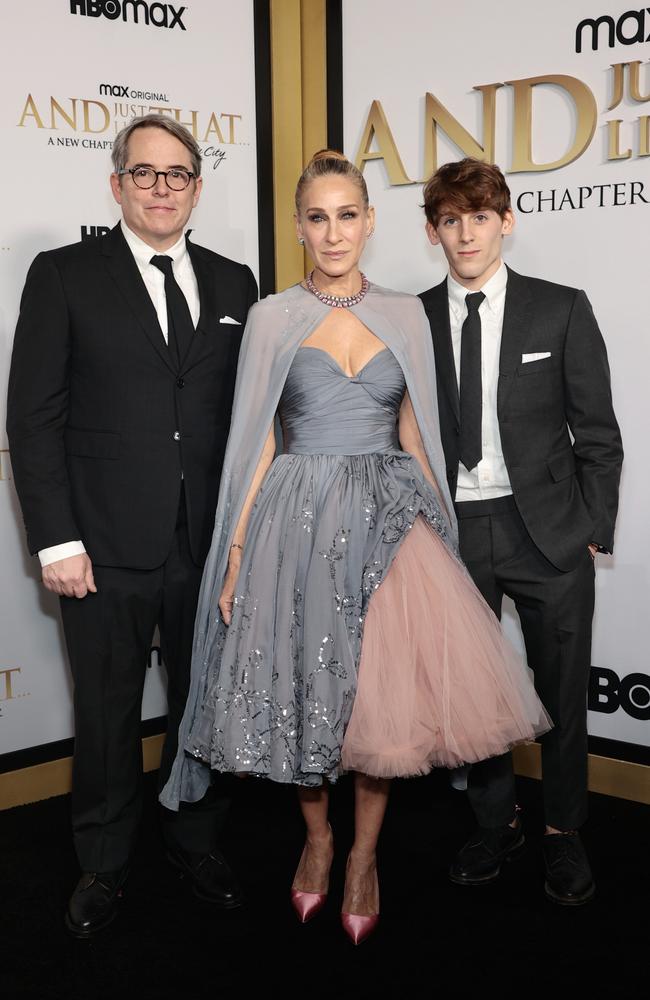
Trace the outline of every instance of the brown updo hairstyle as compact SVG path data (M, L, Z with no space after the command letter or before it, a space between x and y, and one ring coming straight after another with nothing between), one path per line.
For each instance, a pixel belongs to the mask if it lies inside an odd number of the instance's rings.
M324 149L315 153L305 168L298 181L295 194L296 211L300 214L300 203L305 189L311 181L325 176L334 175L346 177L355 183L361 192L364 207L367 211L369 204L369 198L365 180L359 169L340 152L335 150Z

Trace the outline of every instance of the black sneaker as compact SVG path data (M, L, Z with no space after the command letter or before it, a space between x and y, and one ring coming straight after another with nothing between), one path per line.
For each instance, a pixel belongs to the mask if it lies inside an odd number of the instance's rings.
M503 860L511 860L521 852L525 841L521 822L517 816L514 828L508 824L494 828L478 827L474 834L459 852L449 870L449 876L452 882L463 885L475 885L488 883L498 878Z
M560 904L573 906L584 904L595 895L595 884L589 863L583 846L577 831L568 833L548 834L543 837L543 848L546 871L545 894L552 901Z

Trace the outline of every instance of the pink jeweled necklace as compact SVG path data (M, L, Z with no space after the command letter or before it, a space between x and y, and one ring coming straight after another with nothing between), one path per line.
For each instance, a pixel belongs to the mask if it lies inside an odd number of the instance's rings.
M361 302L368 290L369 282L365 275L361 272L361 288L355 295L347 296L337 296L320 291L313 282L313 277L314 271L312 270L305 278L306 287L315 297L328 306L338 308L348 308Z

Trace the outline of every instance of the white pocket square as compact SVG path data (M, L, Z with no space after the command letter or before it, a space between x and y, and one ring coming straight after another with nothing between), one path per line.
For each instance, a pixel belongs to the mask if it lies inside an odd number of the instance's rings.
M219 319L219 324L224 324L241 325L241 323L235 319L227 315L225 315Z
M522 363L528 363L540 360L551 357L551 351L547 352L540 352L534 353L522 354Z

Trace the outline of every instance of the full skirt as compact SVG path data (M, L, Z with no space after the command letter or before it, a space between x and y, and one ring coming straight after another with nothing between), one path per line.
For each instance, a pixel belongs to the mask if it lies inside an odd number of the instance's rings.
M550 722L535 692L529 670L515 652L451 546L435 494L413 456L397 451L359 456L283 455L275 460L265 478L250 517L230 627L221 623L204 659L202 708L195 718L185 750L219 771L263 775L277 781L315 786L350 769L382 777L421 775L436 765L454 767L495 755L550 728Z

